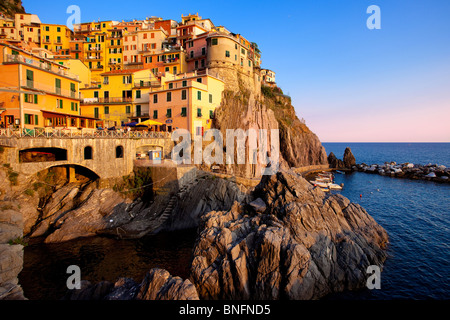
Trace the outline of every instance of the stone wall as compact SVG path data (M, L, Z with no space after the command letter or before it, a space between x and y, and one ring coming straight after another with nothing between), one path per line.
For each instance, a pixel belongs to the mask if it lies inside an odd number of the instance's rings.
M12 169L26 176L30 176L48 168L53 166L72 165L77 165L85 167L97 174L101 180L106 180L128 175L133 171L137 148L147 145L155 145L163 147L165 157L169 156L173 146L173 142L169 139L130 139L126 138L108 139L103 139L99 138L93 139L80 138L66 139L24 138L20 139L14 138L0 139L0 145L5 146L5 162L10 164ZM67 150L67 161L43 162L19 163L19 151L32 148L58 148ZM92 160L84 160L84 151L85 147L92 147L93 153ZM123 147L123 158L116 158L116 147Z

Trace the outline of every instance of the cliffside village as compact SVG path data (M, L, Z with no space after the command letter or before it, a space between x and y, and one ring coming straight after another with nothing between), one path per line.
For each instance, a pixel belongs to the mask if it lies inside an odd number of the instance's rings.
M12 128L20 130L39 130L62 129L74 132L91 131L102 129L127 129L171 132L176 129L187 129L193 135L199 135L210 128L216 108L220 107L223 91L234 89L227 76L229 69L248 79L256 87L263 85L276 87L275 72L261 68L261 52L256 44L222 26L217 26L209 19L205 19L197 14L182 15L180 22L155 17L130 21L97 21L78 24L71 31L67 26L42 23L36 14L15 14L14 20L0 14L0 123L2 128Z

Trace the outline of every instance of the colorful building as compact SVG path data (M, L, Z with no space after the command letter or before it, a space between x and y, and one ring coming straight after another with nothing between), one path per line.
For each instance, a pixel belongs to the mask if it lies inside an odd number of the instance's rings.
M46 24L40 24L40 41L41 47L53 52L54 53L60 53L64 50L63 54L69 54L70 47L70 43L72 36L73 32L65 25Z
M120 126L125 123L134 120L140 121L149 119L149 87L161 85L149 70L137 69L107 71L101 75L103 79L102 84L81 89L82 96L81 113L85 116L98 118L102 120L98 125L104 127Z
M94 128L94 118L81 116L79 89L80 82L77 76L70 73L66 67L44 57L30 53L19 48L5 44L0 44L0 73L2 77L0 84L0 102L2 110L1 121L5 126L12 126L24 129L47 128L56 128L74 130Z
M178 129L185 129L189 130L192 136L202 134L211 127L214 116L215 109L220 106L222 98L222 93L224 89L224 81L216 76L212 75L207 72L200 74L195 72L179 76L167 74L161 78L161 88L151 88L149 93L150 101L150 118L164 124L166 128L154 128L170 131Z

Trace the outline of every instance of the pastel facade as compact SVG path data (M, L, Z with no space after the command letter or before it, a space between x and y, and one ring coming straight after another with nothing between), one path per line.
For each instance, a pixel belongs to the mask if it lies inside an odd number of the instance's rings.
M225 83L217 77L206 73L203 74L190 73L182 76L177 76L168 74L162 78L161 87L156 89L151 89L149 94L150 98L150 115L151 119L165 124L167 132L177 129L186 129L191 133L192 137L203 134L207 130L211 128L215 110L220 106Z
M72 31L66 26L62 25L48 24L40 24L40 38L41 47L53 52L56 53L64 51L64 54L69 53L70 46L70 42L72 35Z
M44 128L48 127L75 130L79 128L94 129L94 119L81 116L79 89L80 82L77 75L69 73L67 68L53 61L9 45L0 44L0 74L2 74L2 87L7 89L0 92L1 120L5 126L13 126L26 129Z
M133 70L119 70L107 72L102 74L103 82L99 85L81 89L82 97L82 115L90 117L100 118L104 121L98 125L104 127L120 126L132 120L138 120L144 118L148 119L149 111L149 87L154 84L159 85L159 83L154 77L150 70L137 69Z

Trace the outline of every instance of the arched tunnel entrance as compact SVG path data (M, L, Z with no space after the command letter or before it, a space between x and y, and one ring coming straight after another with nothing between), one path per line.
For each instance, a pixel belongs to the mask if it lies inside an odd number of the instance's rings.
M100 178L96 173L88 168L79 165L75 165L67 164L69 165L52 166L48 168L37 173L38 180L44 179L49 181L46 182L56 184L77 182L81 183L94 182L98 181Z
M19 163L42 162L65 161L67 161L67 150L60 148L32 148L19 151Z

